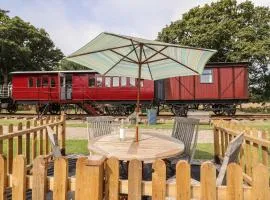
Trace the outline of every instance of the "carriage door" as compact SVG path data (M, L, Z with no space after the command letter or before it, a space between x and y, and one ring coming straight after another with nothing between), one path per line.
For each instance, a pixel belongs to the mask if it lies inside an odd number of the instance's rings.
M71 100L72 98L72 74L61 74L60 76L61 92L61 100Z
M66 74L65 78L66 84L66 98L67 100L71 100L72 98L72 74Z
M66 83L65 75L64 74L60 74L60 79L61 93L61 100L66 100L66 88L65 85L66 87L65 81Z

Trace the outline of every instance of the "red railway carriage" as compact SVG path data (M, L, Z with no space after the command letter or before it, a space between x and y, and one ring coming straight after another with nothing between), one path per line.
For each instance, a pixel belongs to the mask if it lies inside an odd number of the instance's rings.
M186 105L195 104L205 104L217 114L221 114L225 113L230 114L235 114L235 106L243 101L247 101L249 97L248 90L248 63L244 62L240 63L213 63L207 64L202 75L200 76L195 76L179 77L171 78L164 80L162 87L164 87L165 91L162 98L167 104L171 104L173 108L173 112L183 115L187 112L188 106Z
M91 70L85 71L53 71L23 72L12 72L12 84L13 88L12 95L12 99L18 103L31 104L35 104L39 105L39 112L49 111L54 114L60 111L60 105L67 104L76 104L83 108L88 114L100 114L105 112L108 114L115 114L118 112L117 114L128 114L133 111L137 95L137 90L134 78L120 77L104 77ZM154 85L153 81L145 80L141 80L141 95L142 103L150 104L154 98ZM110 106L113 105L111 104L120 106Z
M134 111L137 95L136 80L134 78L118 77L105 77L100 75L94 71L89 70L85 71L38 71L12 72L12 96L8 100L0 98L2 104L8 102L8 111L15 112L17 104L36 104L39 112L44 113L48 111L54 114L59 112L62 105L71 104L75 104L79 106L89 114L94 115L102 114L117 115L127 115ZM237 104L248 101L248 63L244 62L238 63L211 63L207 64L203 73L201 76L176 77L157 81L141 80L141 100L142 106L149 106L155 104L156 106L165 105L169 106L176 115L185 116L189 108L196 108L200 105L203 105L205 109L213 110L217 114L227 114L231 115L235 114Z

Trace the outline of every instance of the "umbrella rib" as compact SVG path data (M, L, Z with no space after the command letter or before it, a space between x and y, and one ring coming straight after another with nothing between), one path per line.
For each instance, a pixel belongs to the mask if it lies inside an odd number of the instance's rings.
M124 55L116 51L112 50L109 50L116 54L120 55L120 56L124 57ZM138 63L136 61L128 57L126 57L126 58L134 63Z
M141 63L145 64L146 62L147 61L155 56L159 53L163 51L163 50L167 48L167 46L163 47L163 48L152 55L149 57L147 59L145 55L145 60Z
M90 54L95 53L103 52L104 51L113 50L121 48L129 47L133 45L128 44L130 45L125 45L117 47L110 48L106 49L103 49L95 51L91 51L84 53L73 55L68 56L67 58L71 58L81 56Z
M183 66L196 73L196 74L200 74L198 72L184 64L180 62L175 59L168 56L160 52L158 53L169 59ZM144 45L146 46L154 51L158 52L156 51L158 50L154 50L156 49L149 47L148 45Z
M146 63L148 67L149 72L152 80L153 80L153 78L151 70L148 63ZM143 48L143 52L145 59L147 59L146 54L144 49Z
M117 65L126 58L127 58L128 55L132 53L135 49L132 49L130 52L123 57L116 63L103 74L104 75L105 75L110 71ZM136 48L137 48L137 47L136 46Z
M110 35L117 37L128 40L130 40L134 41L138 43L142 43L146 46L147 45L164 46L170 47L183 48L198 50L213 52L216 52L216 50L209 49L199 48L186 46L182 46L175 44L176 45L171 44L158 41L155 42L159 42L163 44L158 44L146 42L144 43L145 42L140 42L134 39L131 39L131 38L120 35L115 34L106 32L104 33Z
M160 46L172 47L179 48L183 48L190 49L199 50L203 51L216 52L216 50L209 49L199 48L187 46L184 46L169 44L166 43L162 44L146 43L144 43L145 46L149 45Z
M139 61L139 57L136 50L135 50L137 47L135 49L135 46L132 39L130 39L131 42L133 47L135 51L136 56L138 61Z
M164 60L168 60L170 58L160 58L162 59L158 59L150 61L149 61L143 64L147 64L160 61Z

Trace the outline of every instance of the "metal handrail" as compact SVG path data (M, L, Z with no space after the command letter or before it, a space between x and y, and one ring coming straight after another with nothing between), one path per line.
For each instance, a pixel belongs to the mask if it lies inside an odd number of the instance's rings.
M11 96L12 94L12 85L10 84L8 85L0 85L0 98L7 98Z

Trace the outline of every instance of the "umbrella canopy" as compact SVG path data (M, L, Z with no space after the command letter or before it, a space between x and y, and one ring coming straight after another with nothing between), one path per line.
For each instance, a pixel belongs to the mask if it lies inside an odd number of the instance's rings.
M138 89L137 98L137 119L139 115L140 85L140 79L146 79L155 80L179 76L185 76L201 74L203 71L205 65L210 58L217 50L196 48L154 41L133 37L104 32L84 46L70 55L67 59L95 70L101 74L108 76L120 76L138 78L137 85ZM138 143L138 120L136 120L136 140Z
M134 37L119 35L111 33L103 32L87 44L67 57L68 60L72 61L95 70L103 75L112 76L121 76L137 78L139 77L138 67L140 64L141 70L141 78L144 79L157 80L171 77L195 75L202 73L205 65L210 58L217 50L196 48L143 39Z

